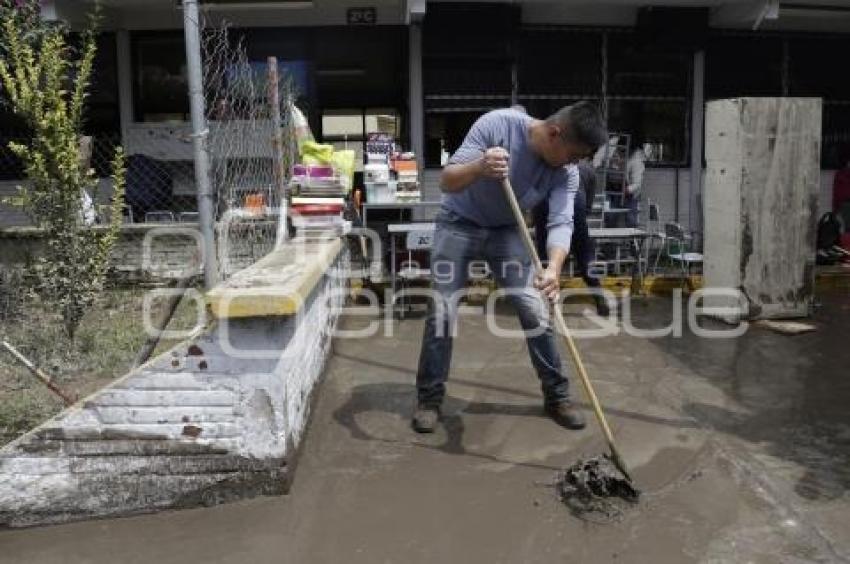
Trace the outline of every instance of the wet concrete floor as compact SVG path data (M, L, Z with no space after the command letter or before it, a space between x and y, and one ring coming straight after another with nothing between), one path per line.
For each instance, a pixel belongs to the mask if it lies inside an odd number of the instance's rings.
M291 494L202 509L0 533L0 563L397 563L732 562L843 562L850 558L850 296L826 296L815 317L817 332L791 337L753 327L740 339L700 339L685 327L683 336L646 339L622 334L578 343L625 456L646 496L617 523L599 525L577 519L557 500L551 485L556 472L582 456L601 454L605 448L589 412L589 427L581 432L566 431L542 416L539 388L522 339L493 337L482 315L462 317L442 431L432 436L415 435L408 426L422 321L413 319L392 323L392 336L339 340L320 393ZM633 305L635 326L658 328L670 321L671 301L653 297ZM581 314L584 306L571 306L568 321L576 329L592 326ZM509 313L496 317L500 326L518 327ZM348 329L363 327L365 319L345 321ZM724 329L723 325L707 322L705 328Z

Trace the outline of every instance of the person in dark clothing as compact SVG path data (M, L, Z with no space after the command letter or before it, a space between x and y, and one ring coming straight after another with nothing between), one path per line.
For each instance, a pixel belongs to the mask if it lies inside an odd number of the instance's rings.
M590 272L590 265L594 259L594 246L593 241L590 237L587 222L587 215L594 199L597 181L595 170L589 161L583 160L578 165L580 180L579 189L575 198L573 216L573 230L571 242L572 253L575 258L579 273L589 288L601 288L601 281ZM536 243L539 255L544 261L547 256L547 230L539 228L546 225L548 213L548 203L544 200L534 210L534 219ZM600 316L607 317L610 313L609 307L604 297L599 293L594 293L593 297L596 304L597 312Z
M843 162L845 166L835 173L833 185L833 202L832 211L839 215L844 223L844 227L845 231L850 231L850 147L845 151Z
M643 143L637 142L635 147L626 164L626 192L624 195L623 205L630 210L626 215L626 227L633 228L638 227L639 221L639 214L640 200L642 199L645 168L646 154L643 147Z

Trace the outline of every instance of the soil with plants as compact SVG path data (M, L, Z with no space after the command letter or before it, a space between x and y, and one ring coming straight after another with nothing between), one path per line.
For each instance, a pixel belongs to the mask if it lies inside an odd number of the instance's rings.
M7 275L0 282L0 339L7 341L38 367L51 376L60 388L78 398L88 395L128 371L145 339L143 308L146 289L136 288L109 289L102 292L85 316L73 340L68 338L60 315L47 304L34 297L27 297L22 286L18 287ZM5 444L63 409L63 401L49 390L5 350L0 350L0 444ZM196 321L196 306L190 301L183 301L168 326L169 330L191 330ZM174 340L161 340L154 355L176 344ZM154 300L151 319L157 319L162 307L162 300Z

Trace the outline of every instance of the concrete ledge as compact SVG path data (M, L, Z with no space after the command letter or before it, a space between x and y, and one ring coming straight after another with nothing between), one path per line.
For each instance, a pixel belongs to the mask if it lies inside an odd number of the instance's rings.
M0 449L0 528L26 526L211 504L258 495L285 493L288 489L316 389L329 356L334 329L346 295L349 254L337 242L315 249L328 268L312 268L295 287L301 289L296 315L220 318L203 334L181 344L122 377ZM284 252L266 263L268 269L279 262L288 253Z
M281 249L274 251L253 265L239 272L226 282L215 288L207 294L207 303L212 314L217 318L222 319L294 315L303 307L313 289L339 254L343 243L338 239L312 242L297 240Z
M201 237L197 223L141 223L122 225L119 236L111 252L109 276L117 283L156 282L182 278L194 272L199 272L201 264ZM268 253L276 228L276 221L266 220L253 220L245 223L240 220L216 224L217 237L220 243L226 244L227 253L219 256L221 268L230 275L251 265ZM24 268L45 254L44 230L35 227L18 227L0 228L0 268ZM106 226L97 225L89 228L94 231L102 231ZM254 238L254 234L262 234L262 240L257 242Z
M156 229L160 229L164 227L174 227L198 229L200 225L196 222L174 223L155 223L126 223L121 225L120 229L121 233L144 233ZM0 227L0 238L41 238L44 234L44 229L33 226L11 226L9 227ZM97 224L89 227L92 231L106 231L110 226Z

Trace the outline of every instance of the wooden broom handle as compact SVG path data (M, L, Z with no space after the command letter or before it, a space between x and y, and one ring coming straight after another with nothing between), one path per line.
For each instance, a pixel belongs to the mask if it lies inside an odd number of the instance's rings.
M616 454L616 449L613 434L603 413L602 408L593 388L574 341L568 329L560 307L553 307L555 321L558 329L564 336L569 353L587 396L590 400L594 412L611 450ZM543 273L543 266L533 241L525 224L524 218L508 178L504 178L501 183L506 198L513 212L522 241L533 262L535 272L539 275Z

